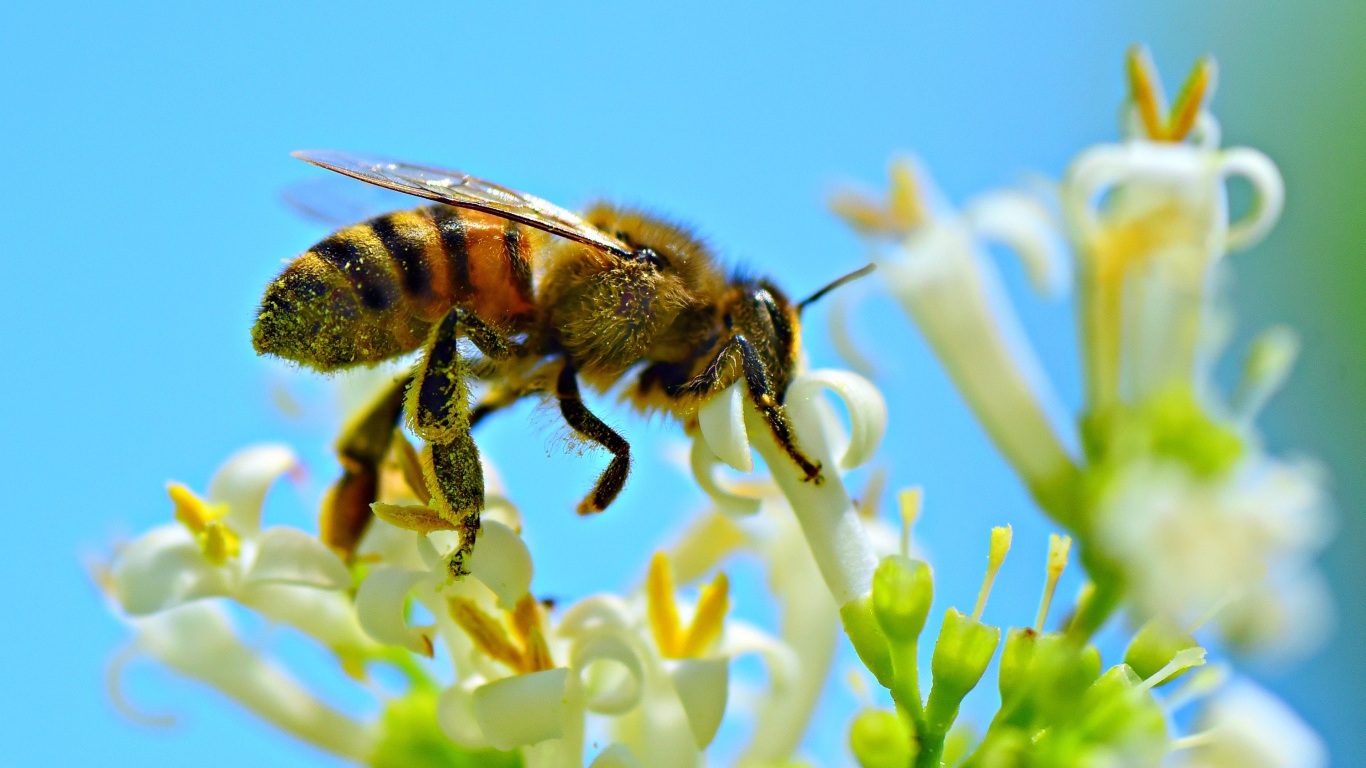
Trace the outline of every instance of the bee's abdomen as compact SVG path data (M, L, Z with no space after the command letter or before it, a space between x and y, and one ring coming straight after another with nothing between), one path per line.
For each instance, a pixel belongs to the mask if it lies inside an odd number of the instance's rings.
M428 329L454 305L465 306L490 323L507 327L533 315L529 245L533 242L523 226L486 214L439 205L388 214L337 231L294 260L268 288L252 336L259 353L281 356L324 371L377 362L409 352L421 345Z

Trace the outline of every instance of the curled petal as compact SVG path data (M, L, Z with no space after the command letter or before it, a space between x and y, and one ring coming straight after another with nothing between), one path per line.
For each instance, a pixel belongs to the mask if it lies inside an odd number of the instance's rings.
M571 666L582 679L586 696L585 707L591 711L608 715L622 714L634 708L640 699L644 674L640 658L630 644L610 630L589 633L577 639L571 651Z
M641 768L641 764L626 745L619 743L613 743L597 755L588 768Z
M419 585L430 580L428 574L399 568L381 567L371 572L360 585L355 598L356 613L361 626L370 637L383 644L402 646L416 653L430 657L433 653L432 638L433 627L427 626L409 626L404 617L406 597Z
M699 749L705 749L715 736L724 715L727 703L729 679L729 660L724 658L707 659L684 659L671 663L669 676L685 712L694 738Z
M520 536L504 523L494 520L485 519L468 563L471 574L496 594L501 607L510 610L529 589L533 575L533 564L528 548Z
M557 630L558 634L565 637L576 637L586 633L603 629L610 629L616 631L626 631L633 626L634 621L631 609L621 598L610 595L597 595L582 600L570 607L561 618Z
M569 697L566 692L566 683L569 672L568 668L557 668L500 679L482 686L473 691L473 706L475 717L489 744L498 749L507 750L535 744L564 736L564 721Z
M1015 251L1023 262L1033 287L1045 296L1057 295L1064 289L1067 279L1063 245L1048 210L1034 196L1018 191L1001 191L984 195L971 202L964 211L964 216L975 233L983 239L999 242Z
M152 529L123 550L112 570L113 593L123 610L134 616L150 614L167 609L188 601L207 597L228 595L233 591L235 575L232 565L221 567L210 564L205 559L199 545L187 530L178 525L168 525Z
M739 471L748 472L753 471L753 461L744 416L744 381L739 380L700 407L698 415L702 436L715 456Z
M278 583L332 590L347 589L352 583L351 574L339 557L318 539L300 530L283 526L267 529L257 541L257 553L245 576L248 583Z
M1251 208L1241 219L1230 223L1227 236L1228 247L1232 250L1241 250L1252 246L1264 238L1277 221L1284 205L1284 182L1274 162L1261 152L1249 148L1237 147L1222 152L1221 171L1225 177L1240 176L1248 181L1254 192Z
M744 622L733 621L728 623L719 650L720 654L731 659L750 653L758 654L766 665L770 682L775 694L780 695L798 679L802 671L799 660L793 649L780 640Z
M847 371L825 369L805 373L790 385L787 400L814 398L822 388L831 390L842 399L849 413L851 430L848 445L839 460L840 468L848 470L865 464L877 450L885 433L887 424L887 409L885 401L878 389L865 378Z
M757 512L760 507L760 497L750 496L724 487L714 475L719 460L709 447L707 441L702 437L696 437L693 441L690 453L690 464L695 480L701 488L721 510L733 515L749 515Z
M250 538L259 530L261 511L266 492L279 476L300 467L299 459L289 447L277 444L267 444L246 448L232 455L218 470L210 482L208 493L209 503L226 503L229 509L224 521L242 536Z
M464 747L474 749L488 747L489 743L479 726L475 714L473 690L483 683L482 678L476 678L462 681L445 689L439 697L437 707L437 717L438 725L446 736L456 743Z

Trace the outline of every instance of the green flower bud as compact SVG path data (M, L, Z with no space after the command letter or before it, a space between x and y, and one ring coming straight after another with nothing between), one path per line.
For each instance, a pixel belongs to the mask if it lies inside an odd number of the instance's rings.
M852 724L849 737L851 749L862 768L907 768L915 757L917 746L907 722L891 711L868 709L857 715Z
M1032 628L1012 628L1008 630L1002 653L999 672L999 689L1002 702L1008 702L1016 693L1028 674L1033 658L1038 635Z
M932 660L933 683L926 709L926 722L930 733L944 735L956 717L961 700L976 686L995 652L1000 639L1000 628L986 625L950 607L946 614L934 650Z
M1147 679L1161 670L1175 658L1179 651L1199 646L1198 642L1189 634L1174 626L1170 621L1160 618L1154 618L1144 625L1134 637L1125 652L1124 662L1142 679ZM1159 684L1164 684L1184 674L1184 670Z
M933 580L930 568L926 563L897 555L892 555L883 559L875 572L873 582L873 607L878 623L889 641L900 644L914 644L923 630L933 597Z
M874 612L872 593L846 603L839 611L844 629L860 659L882 686L891 689L895 675L888 642L880 627Z

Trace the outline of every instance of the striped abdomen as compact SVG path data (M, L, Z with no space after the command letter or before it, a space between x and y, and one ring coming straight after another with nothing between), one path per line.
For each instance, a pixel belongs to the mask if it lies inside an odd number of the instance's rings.
M268 287L253 330L254 346L259 353L277 355L324 371L380 361L415 350L421 345L429 328L453 306L464 306L492 325L514 328L534 316L530 261L535 239L529 228L482 212L437 205L387 214L337 231L294 260Z

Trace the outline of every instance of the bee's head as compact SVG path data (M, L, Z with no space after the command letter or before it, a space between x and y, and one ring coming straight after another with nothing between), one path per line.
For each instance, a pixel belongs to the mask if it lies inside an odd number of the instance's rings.
M725 286L710 250L687 229L643 212L602 203L592 206L584 217L590 224L627 245L632 250L628 257L607 253L585 245L567 244L554 253L543 280L543 305L548 307L561 343L578 361L622 370L644 357L688 310L705 304Z

